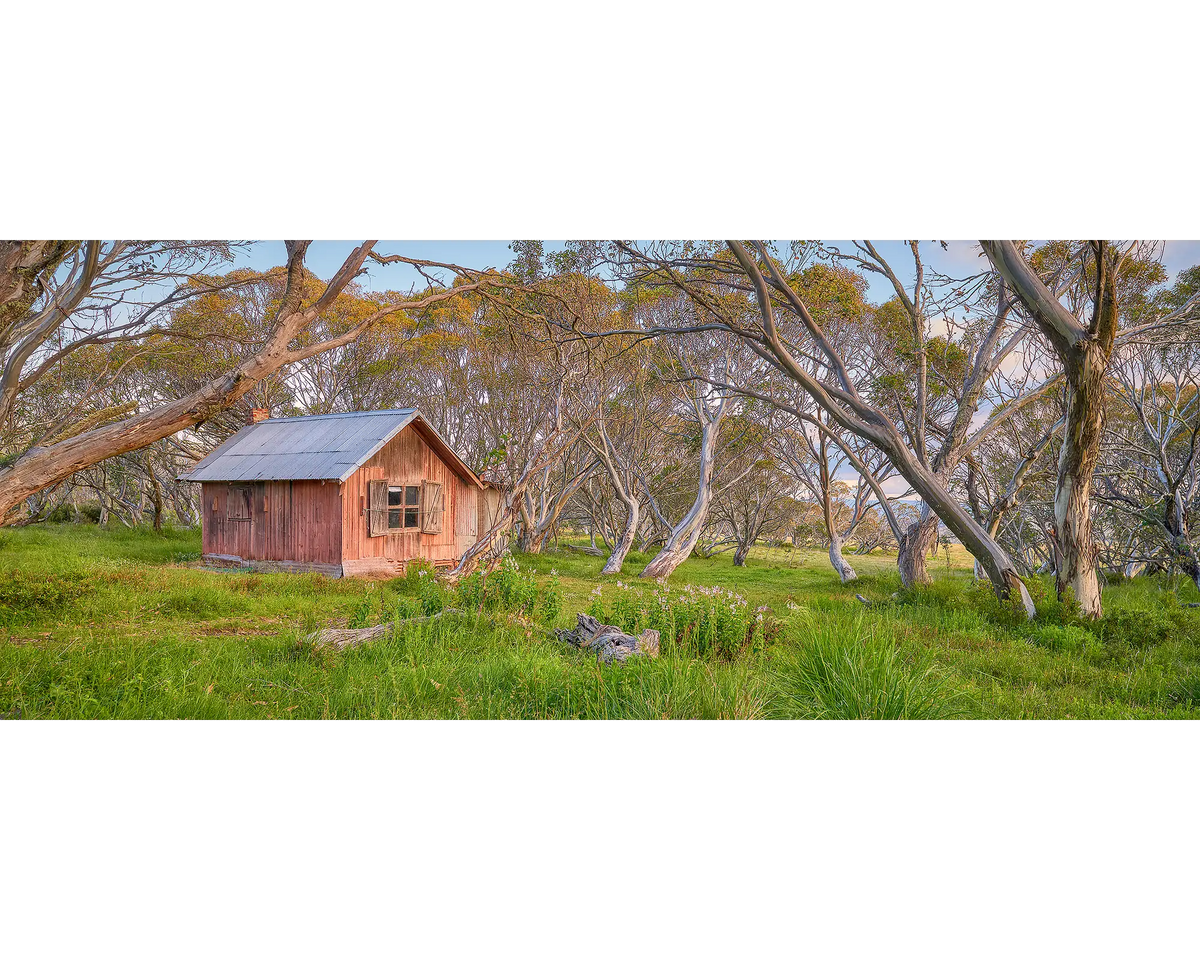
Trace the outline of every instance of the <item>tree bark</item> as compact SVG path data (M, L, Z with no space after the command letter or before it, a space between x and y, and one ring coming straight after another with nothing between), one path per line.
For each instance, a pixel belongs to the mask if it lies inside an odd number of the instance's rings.
M1103 377L1108 361L1101 361L1096 351L1090 351L1078 376L1067 376L1071 389L1057 473L1054 506L1056 544L1062 557L1056 571L1056 589L1060 598L1071 590L1085 617L1099 617L1102 611L1099 579L1097 573L1097 547L1092 533L1091 488L1099 451L1104 415Z
M162 526L163 503L161 486L156 475L151 461L147 457L147 469L152 491L152 501L154 512L154 519L153 524L155 532L161 532Z
M1095 618L1102 614L1100 584L1096 568L1097 550L1093 536L1090 497L1104 423L1104 380L1110 364L1118 323L1116 275L1120 262L1102 241L1091 242L1096 272L1092 319L1086 326L1065 308L1043 283L1011 241L982 241L981 246L999 273L1014 290L1056 352L1065 370L1069 394L1056 482L1054 506L1056 544L1061 556L1056 572L1056 590L1061 599L1071 590L1084 616Z
M927 560L931 547L937 542L938 518L927 506L922 506L920 518L908 527L900 541L897 562L902 584L907 588L930 583L931 579L927 571Z
M669 577L680 564L689 557L699 539L706 521L713 496L712 481L720 422L719 413L714 419L702 418L702 428L699 475L697 496L691 508L679 524L674 527L664 547L640 573L639 577L661 579Z
M738 544L735 551L734 558L734 566L740 567L744 566L751 547L751 542L748 540Z
M857 579L857 573L842 554L843 541L834 529L830 536L829 558L832 566L839 576L840 581L844 584Z
M602 624L595 618L581 612L577 616L577 626L572 630L559 629L555 631L559 639L578 648L595 652L598 660L607 664L622 663L631 656L658 657L660 642L659 630L646 629L637 637L624 633L619 627Z
M636 498L631 498L626 503L627 514L623 532L602 570L602 575L620 574L625 559L632 547L640 521L640 505Z

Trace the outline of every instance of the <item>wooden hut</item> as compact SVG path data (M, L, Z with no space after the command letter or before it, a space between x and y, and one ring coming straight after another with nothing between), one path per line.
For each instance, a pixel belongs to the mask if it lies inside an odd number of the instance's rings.
M273 419L256 409L251 422L179 478L202 484L203 558L210 563L276 570L309 570L336 576L401 574L408 561L419 558L439 567L453 565L478 538L480 509L486 486L414 408Z

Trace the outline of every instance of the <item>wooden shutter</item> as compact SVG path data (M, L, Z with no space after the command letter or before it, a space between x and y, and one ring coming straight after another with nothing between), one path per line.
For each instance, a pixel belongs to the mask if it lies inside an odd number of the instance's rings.
M435 534L442 532L444 505L442 484L426 481L422 485L422 522L421 526L422 532Z
M239 521L250 521L252 516L253 493L254 489L251 485L243 484L230 484L227 489L226 512L227 519Z
M373 537L385 535L387 530L388 490L388 483L384 480L371 480L368 485L367 521L369 535Z

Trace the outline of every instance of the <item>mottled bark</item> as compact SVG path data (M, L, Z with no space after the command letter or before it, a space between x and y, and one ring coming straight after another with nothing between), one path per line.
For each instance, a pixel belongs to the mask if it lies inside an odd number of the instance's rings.
M1093 241L1090 246L1095 265L1095 284L1092 315L1087 326L1066 309L1044 284L1011 241L981 241L982 248L1005 281L1010 284L1062 362L1068 386L1068 404L1057 474L1054 507L1054 543L1057 549L1056 589L1060 598L1071 591L1085 616L1100 617L1102 610L1099 579L1096 568L1097 548L1092 534L1091 491L1104 423L1104 380L1110 364L1118 323L1116 275L1120 260L1105 242Z
M900 540L897 564L902 584L907 588L932 582L927 570L927 558L931 549L937 540L939 518L925 505L918 520L909 525Z
M1100 585L1096 567L1097 547L1092 532L1091 499L1092 480L1099 454L1104 414L1103 378L1108 358L1101 358L1098 351L1088 351L1093 355L1085 360L1079 373L1068 377L1071 389L1062 445L1058 465L1054 504L1056 554L1059 559L1056 572L1056 589L1060 597L1071 591L1085 616L1098 617L1101 613Z
M163 509L162 490L152 463L148 457L147 462L147 471L151 486L151 496L154 514L153 525L156 532L160 532L162 528L162 519Z

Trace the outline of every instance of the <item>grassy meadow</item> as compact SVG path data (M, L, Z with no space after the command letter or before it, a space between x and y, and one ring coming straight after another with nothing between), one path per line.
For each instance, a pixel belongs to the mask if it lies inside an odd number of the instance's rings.
M1177 718L1200 717L1200 610L1182 606L1200 600L1191 582L1159 577L1105 588L1105 619L1088 625L1055 600L1049 580L1033 584L1041 616L1028 623L972 582L969 559L960 549L929 561L935 582L925 590L901 591L892 556L851 557L860 580L842 587L821 551L756 548L744 568L734 568L729 554L685 562L666 590L635 578L645 556L632 555L622 578L600 578L601 559L570 552L518 557L502 589L481 582L450 594L419 574L379 584L306 575L218 572L198 567L199 533L181 530L149 531L66 524L0 531L0 716L14 718ZM665 633L661 657L606 667L555 639L548 628L574 625L576 612L591 609L640 627L665 614L679 634ZM404 623L392 637L338 653L315 647L304 638L324 625L365 625L445 611L440 616ZM685 626L684 607L709 617Z

